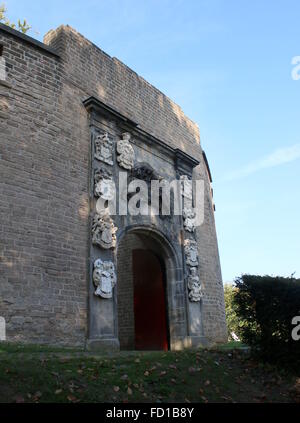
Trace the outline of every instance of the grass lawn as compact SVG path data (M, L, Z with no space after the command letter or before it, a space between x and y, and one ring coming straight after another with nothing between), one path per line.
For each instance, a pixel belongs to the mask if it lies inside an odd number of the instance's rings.
M0 402L153 402L300 402L300 375L292 375L269 366L265 366L250 359L246 351L239 348L239 343L231 344L212 350L205 350L174 352L124 352L107 355L97 355L80 350L39 346L29 346L0 343Z

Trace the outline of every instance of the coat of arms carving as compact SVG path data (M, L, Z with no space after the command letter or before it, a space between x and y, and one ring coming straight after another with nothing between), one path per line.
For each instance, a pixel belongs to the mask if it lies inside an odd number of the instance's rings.
M194 240L190 239L186 239L184 244L184 248L186 259L186 264L193 267L198 266L198 251L197 242Z
M97 136L95 140L95 158L110 165L113 165L113 141L109 139L107 132L104 132L106 133Z
M114 199L116 190L114 182L112 178L112 174L111 172L106 170L107 169L96 169L94 175L94 194L96 197L100 197L104 199L104 200L108 200L110 201Z
M92 243L106 249L114 248L116 245L116 233L118 228L114 226L114 223L111 217L107 214L100 215L96 213L93 219L92 226Z
M191 208L184 208L183 212L184 226L185 230L189 232L194 232L195 226L195 220L196 216L195 211Z
M128 170L132 169L133 165L134 165L135 153L133 148L130 142L131 135L127 132L126 132L122 134L122 139L117 142L117 151L118 155L117 160L120 166Z
M190 270L190 274L188 277L189 298L191 302L199 302L203 296L204 294L200 283L198 274L197 273L197 268L195 267L191 267Z
M112 261L102 261L101 259L97 259L94 263L93 280L94 284L96 287L95 295L104 298L112 298L112 291L117 281L114 264Z

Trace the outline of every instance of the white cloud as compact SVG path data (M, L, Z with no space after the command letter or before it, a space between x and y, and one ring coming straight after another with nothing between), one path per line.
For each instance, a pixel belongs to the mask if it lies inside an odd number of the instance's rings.
M260 159L256 160L241 168L226 175L226 180L230 180L239 179L246 176L254 173L260 170L278 166L280 165L300 159L300 143L291 146L277 149L267 156Z

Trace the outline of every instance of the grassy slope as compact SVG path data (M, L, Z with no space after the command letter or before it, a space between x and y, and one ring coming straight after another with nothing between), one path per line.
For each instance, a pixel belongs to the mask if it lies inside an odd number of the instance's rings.
M18 346L1 343L0 348L0 402L149 402L289 402L295 400L295 396L291 392L295 385L297 378L270 367L262 366L250 360L244 352L237 349L229 349L228 346L211 351L204 350L176 352L127 352L111 355L91 355L79 350L33 346Z

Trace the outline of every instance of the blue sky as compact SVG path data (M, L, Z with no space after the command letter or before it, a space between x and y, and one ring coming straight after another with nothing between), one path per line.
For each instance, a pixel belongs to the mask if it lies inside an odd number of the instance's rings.
M212 172L216 206L216 223L224 282L229 282L242 273L289 275L294 272L300 278L300 226L299 221L300 199L300 81L292 78L292 58L300 55L300 0L254 0L250 1L232 0L124 0L46 1L6 0L10 20L26 17L33 27L29 35L42 40L43 33L62 24L69 24L109 54L117 57L182 106L185 113L199 124L202 146L207 154Z

